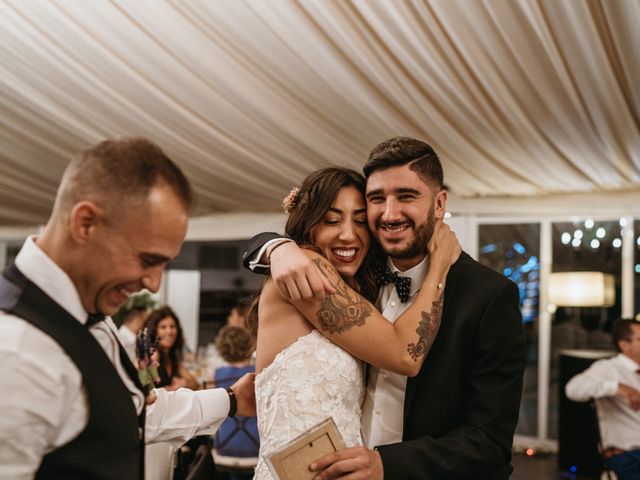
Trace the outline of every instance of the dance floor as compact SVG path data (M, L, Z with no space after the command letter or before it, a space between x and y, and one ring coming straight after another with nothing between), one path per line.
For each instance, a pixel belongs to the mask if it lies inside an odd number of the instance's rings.
M543 455L532 457L528 457L523 454L514 454L512 462L514 470L509 480L596 480L600 477L592 477L564 472L559 469L557 455Z

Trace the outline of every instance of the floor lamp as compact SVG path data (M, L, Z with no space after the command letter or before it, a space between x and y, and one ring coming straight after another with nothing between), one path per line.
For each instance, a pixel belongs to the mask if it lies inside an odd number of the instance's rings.
M613 275L600 272L586 272L563 272L551 273L549 277L548 291L549 295L549 303L556 306L587 307L609 307L615 305L615 279Z

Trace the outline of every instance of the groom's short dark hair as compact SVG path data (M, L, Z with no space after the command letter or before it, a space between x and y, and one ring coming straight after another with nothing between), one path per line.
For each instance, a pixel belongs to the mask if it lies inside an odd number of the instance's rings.
M431 146L423 141L407 137L394 137L383 142L374 147L370 153L368 160L362 169L366 178L375 171L403 165L411 163L410 168L415 171L425 182L433 183L437 184L438 189L443 187L443 169L437 154Z

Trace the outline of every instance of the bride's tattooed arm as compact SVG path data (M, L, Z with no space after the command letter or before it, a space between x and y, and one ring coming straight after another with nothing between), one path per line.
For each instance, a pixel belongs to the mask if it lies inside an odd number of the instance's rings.
M353 356L380 368L407 376L417 375L428 352L432 347L440 325L443 306L442 291L448 269L439 264L430 265L419 291L415 295L411 303L394 322L388 321L374 306L352 289L349 280L340 276L338 269L325 258L312 251L306 251L307 255L328 281L335 293L328 295L323 299L295 300L291 303L317 330Z
M337 280L331 284L337 290L335 294L327 296L322 302L316 314L320 325L320 329L331 334L344 332L355 326L362 326L370 315L372 307L369 303L349 289L334 267L323 259L317 258L313 261L326 278L330 278L330 274L339 276ZM420 358L427 354L433 344L441 323L444 296L442 292L437 299L431 303L431 311L421 311L421 319L416 330L418 337L417 343L412 342L407 345L407 351L413 360L417 362Z
M328 279L332 277L328 274L338 275L337 281L331 282L336 291L335 294L329 295L324 298L316 315L320 323L320 329L331 334L344 332L355 326L360 326L364 325L366 320L371 314L372 306L364 299L348 288L345 282L339 275L335 268L324 259L316 258L314 262L318 268Z

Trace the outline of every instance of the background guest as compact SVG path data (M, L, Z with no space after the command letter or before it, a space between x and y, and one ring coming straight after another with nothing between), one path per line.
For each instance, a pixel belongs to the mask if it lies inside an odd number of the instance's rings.
M588 369L572 378L565 387L567 397L575 401L584 401L595 399L597 406L602 441L610 468L615 471L620 480L640 480L640 323L630 319L623 319L616 322L612 328L613 344L620 353L612 358L597 360Z
M118 331L121 342L133 364L137 366L136 349L136 338L144 326L149 314L156 305L156 302L148 292L143 292L130 296L127 302L118 312L113 318L116 324L122 323Z
M228 365L217 368L214 374L214 383L217 388L225 388L231 385L246 373L255 372L255 366L250 364L250 360L255 347L255 338L249 330L242 327L227 325L221 329L216 338L216 347L222 357ZM214 446L217 454L230 457L257 457L259 449L259 440L256 417L245 417L238 415L226 419L215 436ZM229 475L229 480L248 480L253 477L253 473L249 474L233 474ZM221 463L218 458L217 463Z
M232 308L227 318L227 325L239 327L246 327L246 316L248 312L249 308L253 301L254 297L252 294L239 300L237 305Z
M160 358L159 376L161 380L157 387L163 387L167 390L176 390L183 387L195 390L200 388L199 382L187 371L182 362L184 343L183 332L178 317L170 307L165 305L151 313L147 321L147 327L152 340L158 337L158 350Z

